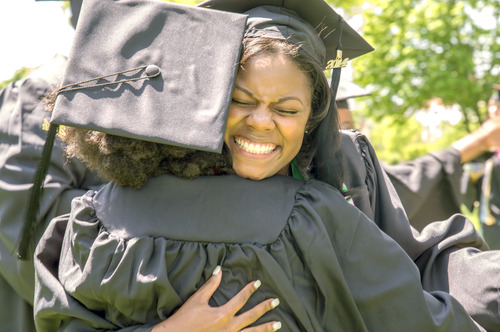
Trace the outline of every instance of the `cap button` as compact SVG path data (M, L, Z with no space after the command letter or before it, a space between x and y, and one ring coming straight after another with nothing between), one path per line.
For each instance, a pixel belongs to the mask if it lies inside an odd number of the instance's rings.
M154 77L160 74L161 70L160 69L157 65L152 65L154 64L147 66L145 72L148 77Z

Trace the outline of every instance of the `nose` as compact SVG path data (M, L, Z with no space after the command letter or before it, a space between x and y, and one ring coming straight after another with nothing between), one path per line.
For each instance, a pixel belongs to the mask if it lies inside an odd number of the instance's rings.
M246 117L246 124L255 130L260 131L268 131L274 129L275 125L273 117L273 113L271 109L265 105L260 104Z

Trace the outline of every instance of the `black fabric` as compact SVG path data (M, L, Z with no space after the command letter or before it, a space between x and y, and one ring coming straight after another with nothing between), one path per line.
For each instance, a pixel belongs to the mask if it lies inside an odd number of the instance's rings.
M66 61L64 56L58 55L46 64L21 80L10 83L0 91L0 284L0 331L34 331L33 314L32 310L34 287L34 272L32 258L24 262L17 259L16 252L34 174L38 164L47 133L42 128L43 122L49 120L51 114L45 111L45 106L40 99L53 90L61 77ZM36 220L39 224L34 241L38 240L50 220L60 214L69 212L71 199L83 194L89 189L98 187L102 182L78 160L66 161L60 144L56 142L50 161L48 176L45 181L45 194L41 202L41 212Z
M456 214L440 222L432 222L419 232L410 225L402 204L393 186L379 162L371 143L363 134L353 131L344 131L342 142L346 185L352 193L355 204L386 233L402 246L419 268L422 284L425 290L439 290L448 292L458 300L478 323L489 331L500 331L500 277L500 251L488 251L488 246L469 220L461 215Z
M223 305L251 280L261 279L262 285L245 306L245 310L270 297L280 297L281 304L257 322L280 320L285 331L480 331L454 298L440 291L430 293L422 291L418 269L404 251L360 211L348 203L339 191L324 183L313 180L305 182L279 175L257 182L233 176L211 176L188 180L166 175L152 179L140 191L109 184L97 193L92 192L74 201L71 215L54 221L41 241L36 254L37 283L35 313L38 332L55 331L62 322L61 331L74 331L76 326L86 331L105 329L143 329L142 324L157 323L172 314L211 274L216 265L221 265L223 270L222 282L210 301L213 306ZM265 208L271 200L276 205L271 214ZM62 241L60 235L66 221L67 227ZM151 214L152 210L164 213Z
M337 108L348 108L348 104L346 99L342 100L338 100L338 98L336 102Z
M447 219L454 214L461 212L461 205L465 200L463 194L464 190L461 186L463 173L459 152L452 147L426 155L410 162L393 165L384 165L383 168L388 175L398 194L408 215L411 225L420 231L431 222Z
M307 32L310 36L296 37L303 42L313 40L315 35L319 37L326 48L326 54L320 55L323 60L322 62L326 68L330 62L336 59L338 45L341 39L342 45L343 57L351 59L370 52L374 49L352 28L347 23L343 22L344 27L340 38L340 23L342 19L325 0L320 0L246 0L242 1L236 0L207 0L198 5L199 6L237 13L249 12L250 16L249 22L256 25L257 28L266 26L270 19L273 19L273 15L266 14L261 20L259 17L259 11L255 12L250 10L259 6L277 6L289 11L293 11L317 31ZM310 53L317 53L321 47L314 40L310 45L306 45L306 49L311 48ZM286 23L281 18L284 11L276 11L278 23ZM290 30L291 34L288 36L294 42L293 30Z
M500 160L497 152L485 160L478 160L477 162L482 164L484 171L482 176L475 181L471 181L471 185L467 186L467 195L472 197L473 201L478 203L479 219L481 223L482 232L485 239L491 249L500 250Z

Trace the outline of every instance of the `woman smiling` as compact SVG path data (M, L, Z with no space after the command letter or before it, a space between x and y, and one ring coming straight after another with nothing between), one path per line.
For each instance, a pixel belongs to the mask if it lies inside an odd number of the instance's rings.
M304 134L312 114L311 107L312 85L309 78L295 63L289 55L257 54L242 64L236 80L231 102L224 140L230 152L233 168L239 176L255 180L260 180L275 174L287 175L291 161L297 155L301 148ZM281 40L272 42L284 44Z

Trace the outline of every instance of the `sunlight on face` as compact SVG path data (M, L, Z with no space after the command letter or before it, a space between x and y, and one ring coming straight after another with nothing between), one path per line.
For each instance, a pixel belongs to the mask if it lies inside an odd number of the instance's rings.
M267 54L253 56L237 74L225 135L225 142L229 149L233 162L233 168L239 176L251 179L258 180L278 174L286 174L290 163L300 150L311 110L312 90L307 76L286 56Z

